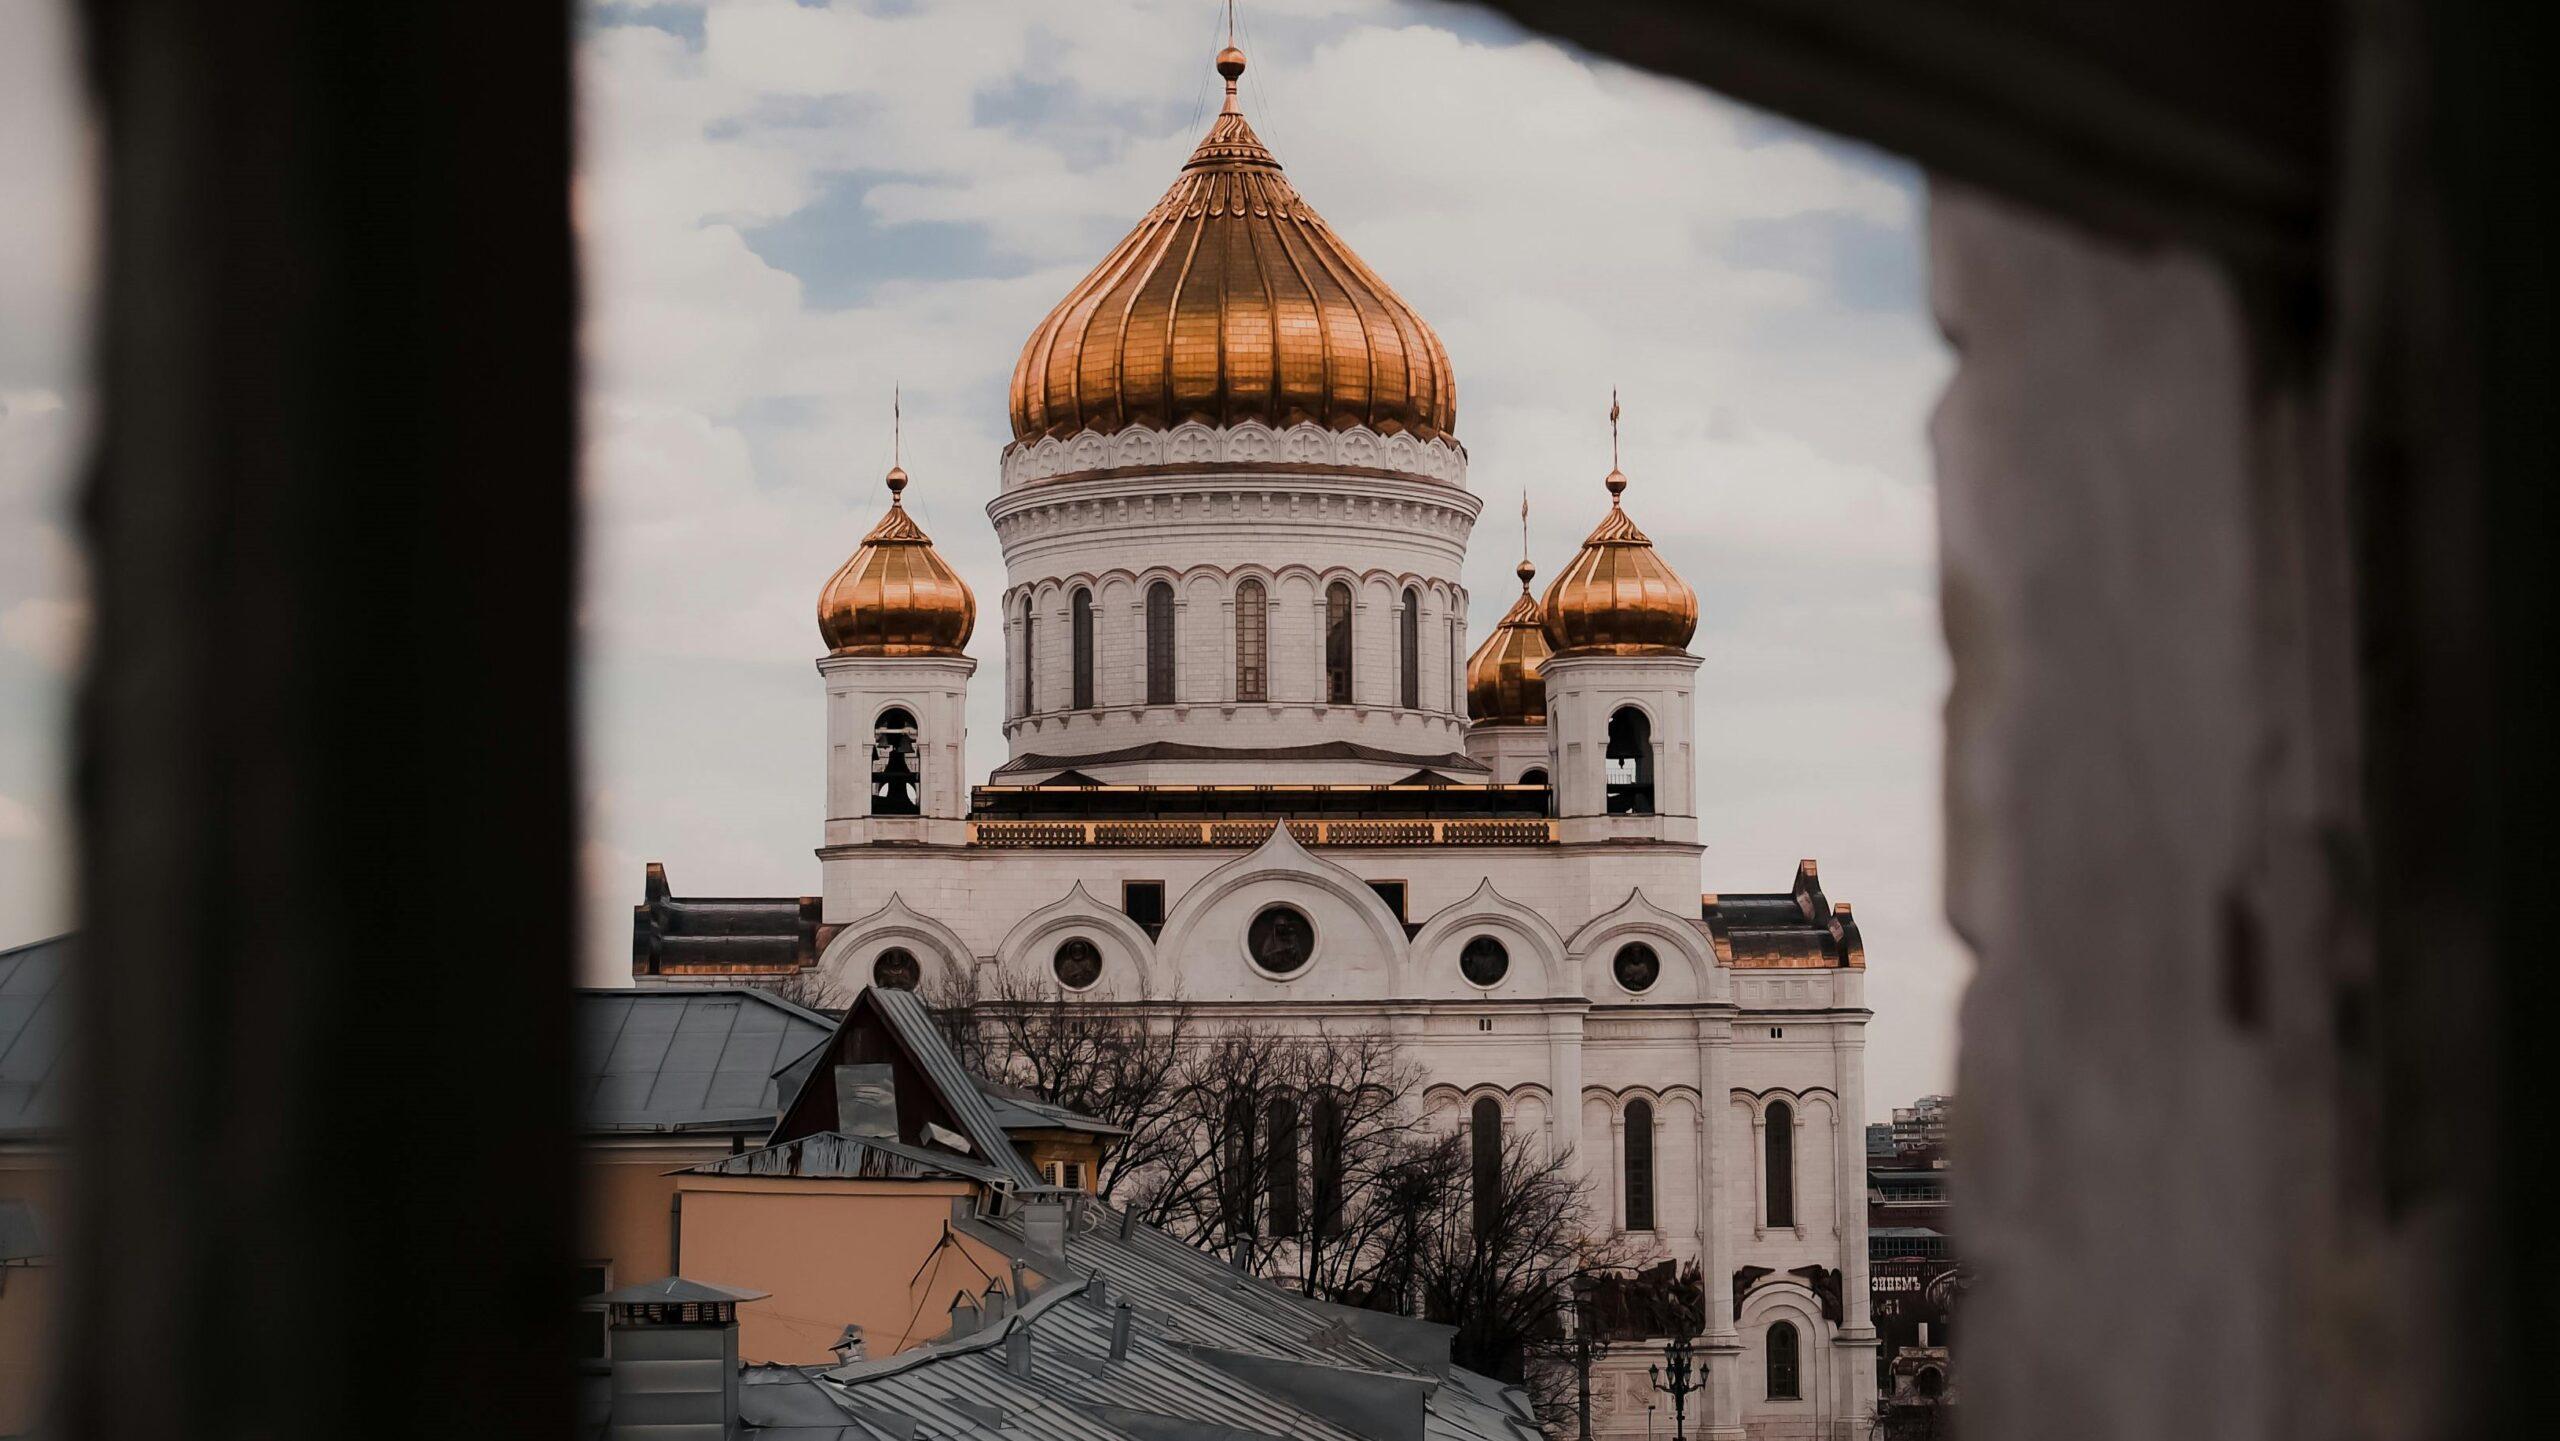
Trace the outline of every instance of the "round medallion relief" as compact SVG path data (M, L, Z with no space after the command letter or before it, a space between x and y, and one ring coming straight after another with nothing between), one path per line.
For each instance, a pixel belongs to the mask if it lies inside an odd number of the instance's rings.
M1292 976L1305 968L1312 959L1315 936L1313 925L1302 911L1286 903L1265 906L1250 922L1246 937L1250 959L1261 970L1273 976Z
M1630 942L1620 947L1613 958L1612 967L1615 978L1620 986L1630 992L1641 993L1650 989L1658 980L1661 969L1659 957L1652 947L1642 942Z
M1080 935L1064 941L1054 951L1052 963L1053 973L1061 985L1071 990L1081 991L1091 988L1099 979L1103 965L1101 953L1094 943Z
M1468 941L1462 949L1459 960L1462 975L1473 985L1489 988L1501 982L1507 974L1509 963L1507 950L1498 939L1490 935L1478 935Z
M872 970L873 983L884 988L914 991L921 980L921 968L917 959L908 951L902 948L892 947L882 951L875 960Z

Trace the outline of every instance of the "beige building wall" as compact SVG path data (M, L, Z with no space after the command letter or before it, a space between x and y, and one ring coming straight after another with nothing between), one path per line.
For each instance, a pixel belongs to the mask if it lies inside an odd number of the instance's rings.
M888 1355L944 1330L949 1303L959 1290L980 1294L990 1278L1006 1275L1002 1256L956 1235L940 1250L954 1201L974 1196L974 1186L961 1181L868 1181L688 1175L681 1177L684 1273L689 1279L768 1292L768 1298L740 1308L741 1354L746 1361L807 1364L833 1360L831 1349L847 1323L861 1325L871 1357Z
M731 1154L726 1137L704 1142L671 1144L663 1141L593 1142L581 1150L582 1211L579 1260L608 1265L611 1286L619 1287L681 1273L675 1248L676 1229L672 1212L678 1187L675 1172Z

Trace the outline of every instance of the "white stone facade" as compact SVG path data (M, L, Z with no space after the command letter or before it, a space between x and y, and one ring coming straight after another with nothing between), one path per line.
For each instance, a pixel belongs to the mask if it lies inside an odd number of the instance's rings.
M1554 799L1536 844L1341 844L1267 823L1236 843L1104 844L1100 831L1052 844L997 843L944 778L960 774L962 662L901 658L826 661L832 763L823 881L827 978L859 986L890 947L918 958L928 986L962 968L1048 981L1061 943L1088 940L1104 958L1095 998L1167 999L1289 1026L1375 1025L1395 1033L1428 1079L1417 1103L1457 1127L1489 1096L1506 1126L1575 1156L1610 1227L1628 1229L1628 1117L1650 1111L1653 1212L1637 1243L1703 1273L1708 1389L1692 1399L1691 1434L1726 1437L1863 1437L1877 1384L1867 1307L1863 1123L1864 962L1774 961L1716 933L1701 896L1694 743L1696 656L1567 654L1547 662L1548 725L1467 728L1463 548L1477 512L1456 447L1368 437L1364 449L1403 464L1273 463L1267 455L1360 439L1187 429L1011 447L992 516L1010 578L996 610L1006 642L1008 786L1075 769L1102 783L1362 785L1397 780L1423 760L1458 755L1460 782L1548 780ZM924 720L925 818L865 820L853 738L893 696ZM1604 760L1611 716L1633 706L1649 721L1651 806L1613 815ZM1249 953L1247 927L1272 902L1294 906L1313 929L1312 959L1293 975L1271 975ZM1604 1369L1603 1435L1645 1435L1642 1366L1657 1352L1625 1347ZM1324 596L1338 582L1354 594L1352 699L1325 697ZM1148 697L1149 588L1171 587L1173 695ZM1249 695L1236 610L1257 584L1268 622L1260 697ZM1084 589L1094 607L1090 705L1075 705L1072 596ZM1799 1336L1796 1395L1772 1395L1768 1337L1781 1321ZM1792 1214L1772 1219L1768 1132L1775 1115L1787 1133ZM1621 984L1614 960L1631 941L1652 948L1660 974L1640 992ZM1131 882L1160 884L1166 912L1154 936L1123 910ZM1488 935L1508 954L1501 977L1470 980L1458 955ZM1838 1274L1836 1323L1799 1267ZM1339 740L1363 750L1319 759L1266 754ZM1212 753L1110 759L1159 739ZM1406 607L1416 608L1413 694L1402 670ZM1734 1315L1733 1277L1761 1268ZM1402 882L1401 915L1372 883Z

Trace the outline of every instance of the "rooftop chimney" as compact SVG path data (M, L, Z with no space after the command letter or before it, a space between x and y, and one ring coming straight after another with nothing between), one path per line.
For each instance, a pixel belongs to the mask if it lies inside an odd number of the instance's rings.
M1026 1322L1015 1325L1005 1338L1005 1363L1007 1371L1016 1379L1029 1379L1032 1373L1031 1358L1031 1326Z
M1109 1354L1111 1360L1118 1361L1126 1359L1129 1347L1132 1319L1132 1309L1130 1303L1123 1301L1114 1309Z
M1097 1307L1107 1307L1109 1303L1108 1280L1106 1275L1096 1272L1090 1279L1085 1293L1090 1302Z
M980 1307L972 1295L964 1289L958 1292L950 1308L949 1338L955 1340L970 1336L978 1330L982 1318Z
M607 1441L726 1441L740 1429L737 1305L766 1294L669 1277L607 1293L611 1330L611 1407L606 1433Z
M837 1342L830 1348L837 1357L840 1365L867 1360L867 1350L862 1326L855 1324L847 1324Z
M991 1277L985 1288L981 1302L983 1324L993 1326L1001 1322L1008 1312L1008 1296L1002 1281Z
M1042 1190L1020 1194L1022 1236L1027 1249L1036 1256L1054 1259L1063 1259L1073 1201L1071 1194L1062 1191Z

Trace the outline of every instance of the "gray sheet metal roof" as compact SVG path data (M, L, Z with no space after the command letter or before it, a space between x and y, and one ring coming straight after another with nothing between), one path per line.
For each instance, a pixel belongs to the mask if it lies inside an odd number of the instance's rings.
M765 1299L770 1293L669 1276L620 1288L593 1299L609 1304L630 1305L703 1303L739 1303Z
M1294 1441L1375 1441L1537 1441L1540 1435L1520 1395L1480 1376L1344 1363L1307 1349L1218 1348L1190 1341L1147 1303L1107 1283L1098 1301L1088 1280L1076 1277L1034 1294L1001 1328L825 1372L845 1404L919 1421L932 1436L1118 1441L1166 1441L1170 1438L1290 1438ZM1132 1302L1131 1344L1123 1360L1108 1358L1114 1314L1124 1300ZM1006 1339L1019 1330L1029 1333L1029 1376L1016 1376L1006 1364ZM1311 1309L1299 1312L1300 1324L1330 1331L1331 1319ZM1271 1290L1280 1310L1294 1309L1295 1299Z
M62 1124L56 1075L71 1021L60 985L74 940L66 934L0 951L0 1140L49 1137Z
M822 1132L690 1167L682 1174L749 1176L786 1176L823 1179L895 1179L944 1178L970 1180L993 1186L1011 1180L1002 1167L977 1159L904 1144L889 1138L852 1135L841 1131Z
M1045 1102L1011 1087L1001 1086L981 1080L979 1087L998 1123L1008 1130L1044 1129L1067 1130L1099 1135L1119 1135L1127 1133L1125 1128L1065 1107Z
M588 989L580 991L576 1011L579 1100L589 1132L668 1132L698 1130L760 1130L774 1123L782 1098L775 1074L824 1040L835 1029L833 1020L755 988L728 989Z

